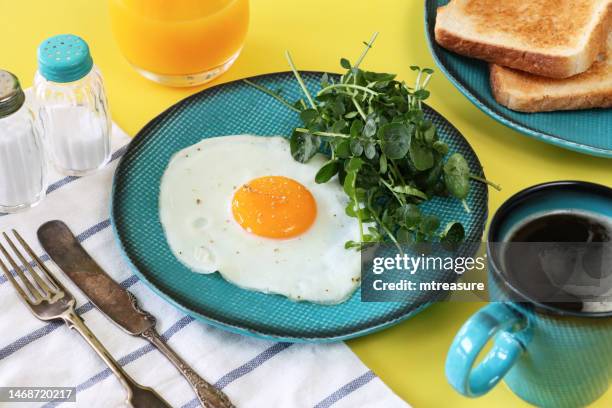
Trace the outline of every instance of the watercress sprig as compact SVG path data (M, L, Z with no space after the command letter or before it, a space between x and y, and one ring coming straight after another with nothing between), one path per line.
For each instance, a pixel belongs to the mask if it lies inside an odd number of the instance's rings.
M289 65L301 88L308 104L302 99L293 104L285 100L280 94L247 82L278 100L299 114L303 125L294 129L290 139L291 154L296 161L306 163L319 151L330 152L330 158L315 175L315 182L322 183L333 181L336 175L349 200L345 213L356 219L359 226L359 240L346 242L345 247L360 249L373 243L389 241L401 248L402 244L438 241L450 245L458 244L465 239L465 229L459 222L450 222L443 227L438 216L421 212L419 205L437 196L456 198L462 202L466 211L470 211L467 202L471 181L484 182L499 190L497 185L471 173L467 161L459 152L449 155L449 146L439 138L437 128L424 114L421 104L431 95L427 88L434 70L414 66L410 68L417 73L414 87L398 80L394 74L367 71L359 68L379 33L375 33L365 47L354 65L344 57L339 63L346 71L337 82L325 73L321 79L321 89L314 97L306 86L288 51L286 55Z

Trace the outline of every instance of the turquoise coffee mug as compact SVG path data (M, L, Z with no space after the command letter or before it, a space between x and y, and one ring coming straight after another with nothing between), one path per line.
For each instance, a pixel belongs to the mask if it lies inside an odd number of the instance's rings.
M488 238L489 274L489 289L492 302L472 316L459 331L450 348L446 363L446 375L451 385L460 393L469 397L478 397L488 392L503 379L513 392L526 401L539 407L570 408L585 406L601 397L609 387L612 376L612 312L584 312L559 309L530 298L509 283L504 277L498 261L492 255L491 243L504 242L513 227L529 217L555 211L573 209L594 213L612 218L612 188L584 182L565 181L538 185L520 192L508 200L494 216L490 226ZM480 363L474 367L478 355L492 338L493 347Z

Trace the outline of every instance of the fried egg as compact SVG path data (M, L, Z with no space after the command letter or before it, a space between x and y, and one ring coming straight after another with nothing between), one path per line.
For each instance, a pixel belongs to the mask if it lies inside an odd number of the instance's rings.
M341 187L335 180L324 184L315 184L315 175L327 159L322 155L316 155L306 164L296 162L291 158L289 143L285 138L240 135L209 138L174 154L162 178L160 190L160 217L169 246L176 258L194 272L205 273L219 272L224 279L244 289L282 295L294 300L330 304L339 303L350 297L359 284L361 260L358 251L344 249L345 242L359 237L358 224L344 213L348 200Z

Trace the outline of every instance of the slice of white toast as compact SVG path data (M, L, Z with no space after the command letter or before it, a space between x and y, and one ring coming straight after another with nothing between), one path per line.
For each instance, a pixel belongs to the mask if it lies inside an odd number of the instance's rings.
M608 39L607 56L602 54L597 62L587 72L565 79L557 79L542 77L493 64L490 68L490 79L493 96L501 104L513 110L525 112L541 112L561 110L569 110L612 107L612 33Z
M442 46L461 55L482 59L492 63L521 70L538 75L555 78L564 78L576 75L589 69L604 49L607 36L612 25L612 0L451 0L449 4L438 8L435 30L436 41Z

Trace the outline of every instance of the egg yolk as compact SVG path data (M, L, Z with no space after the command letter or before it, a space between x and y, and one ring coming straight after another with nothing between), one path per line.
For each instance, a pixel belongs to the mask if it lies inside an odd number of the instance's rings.
M232 203L232 212L235 219L245 230L262 237L277 239L284 239L296 237L308 230L314 222L317 212L316 202L310 191L297 181L283 176L267 176L254 179L242 186L235 192Z

